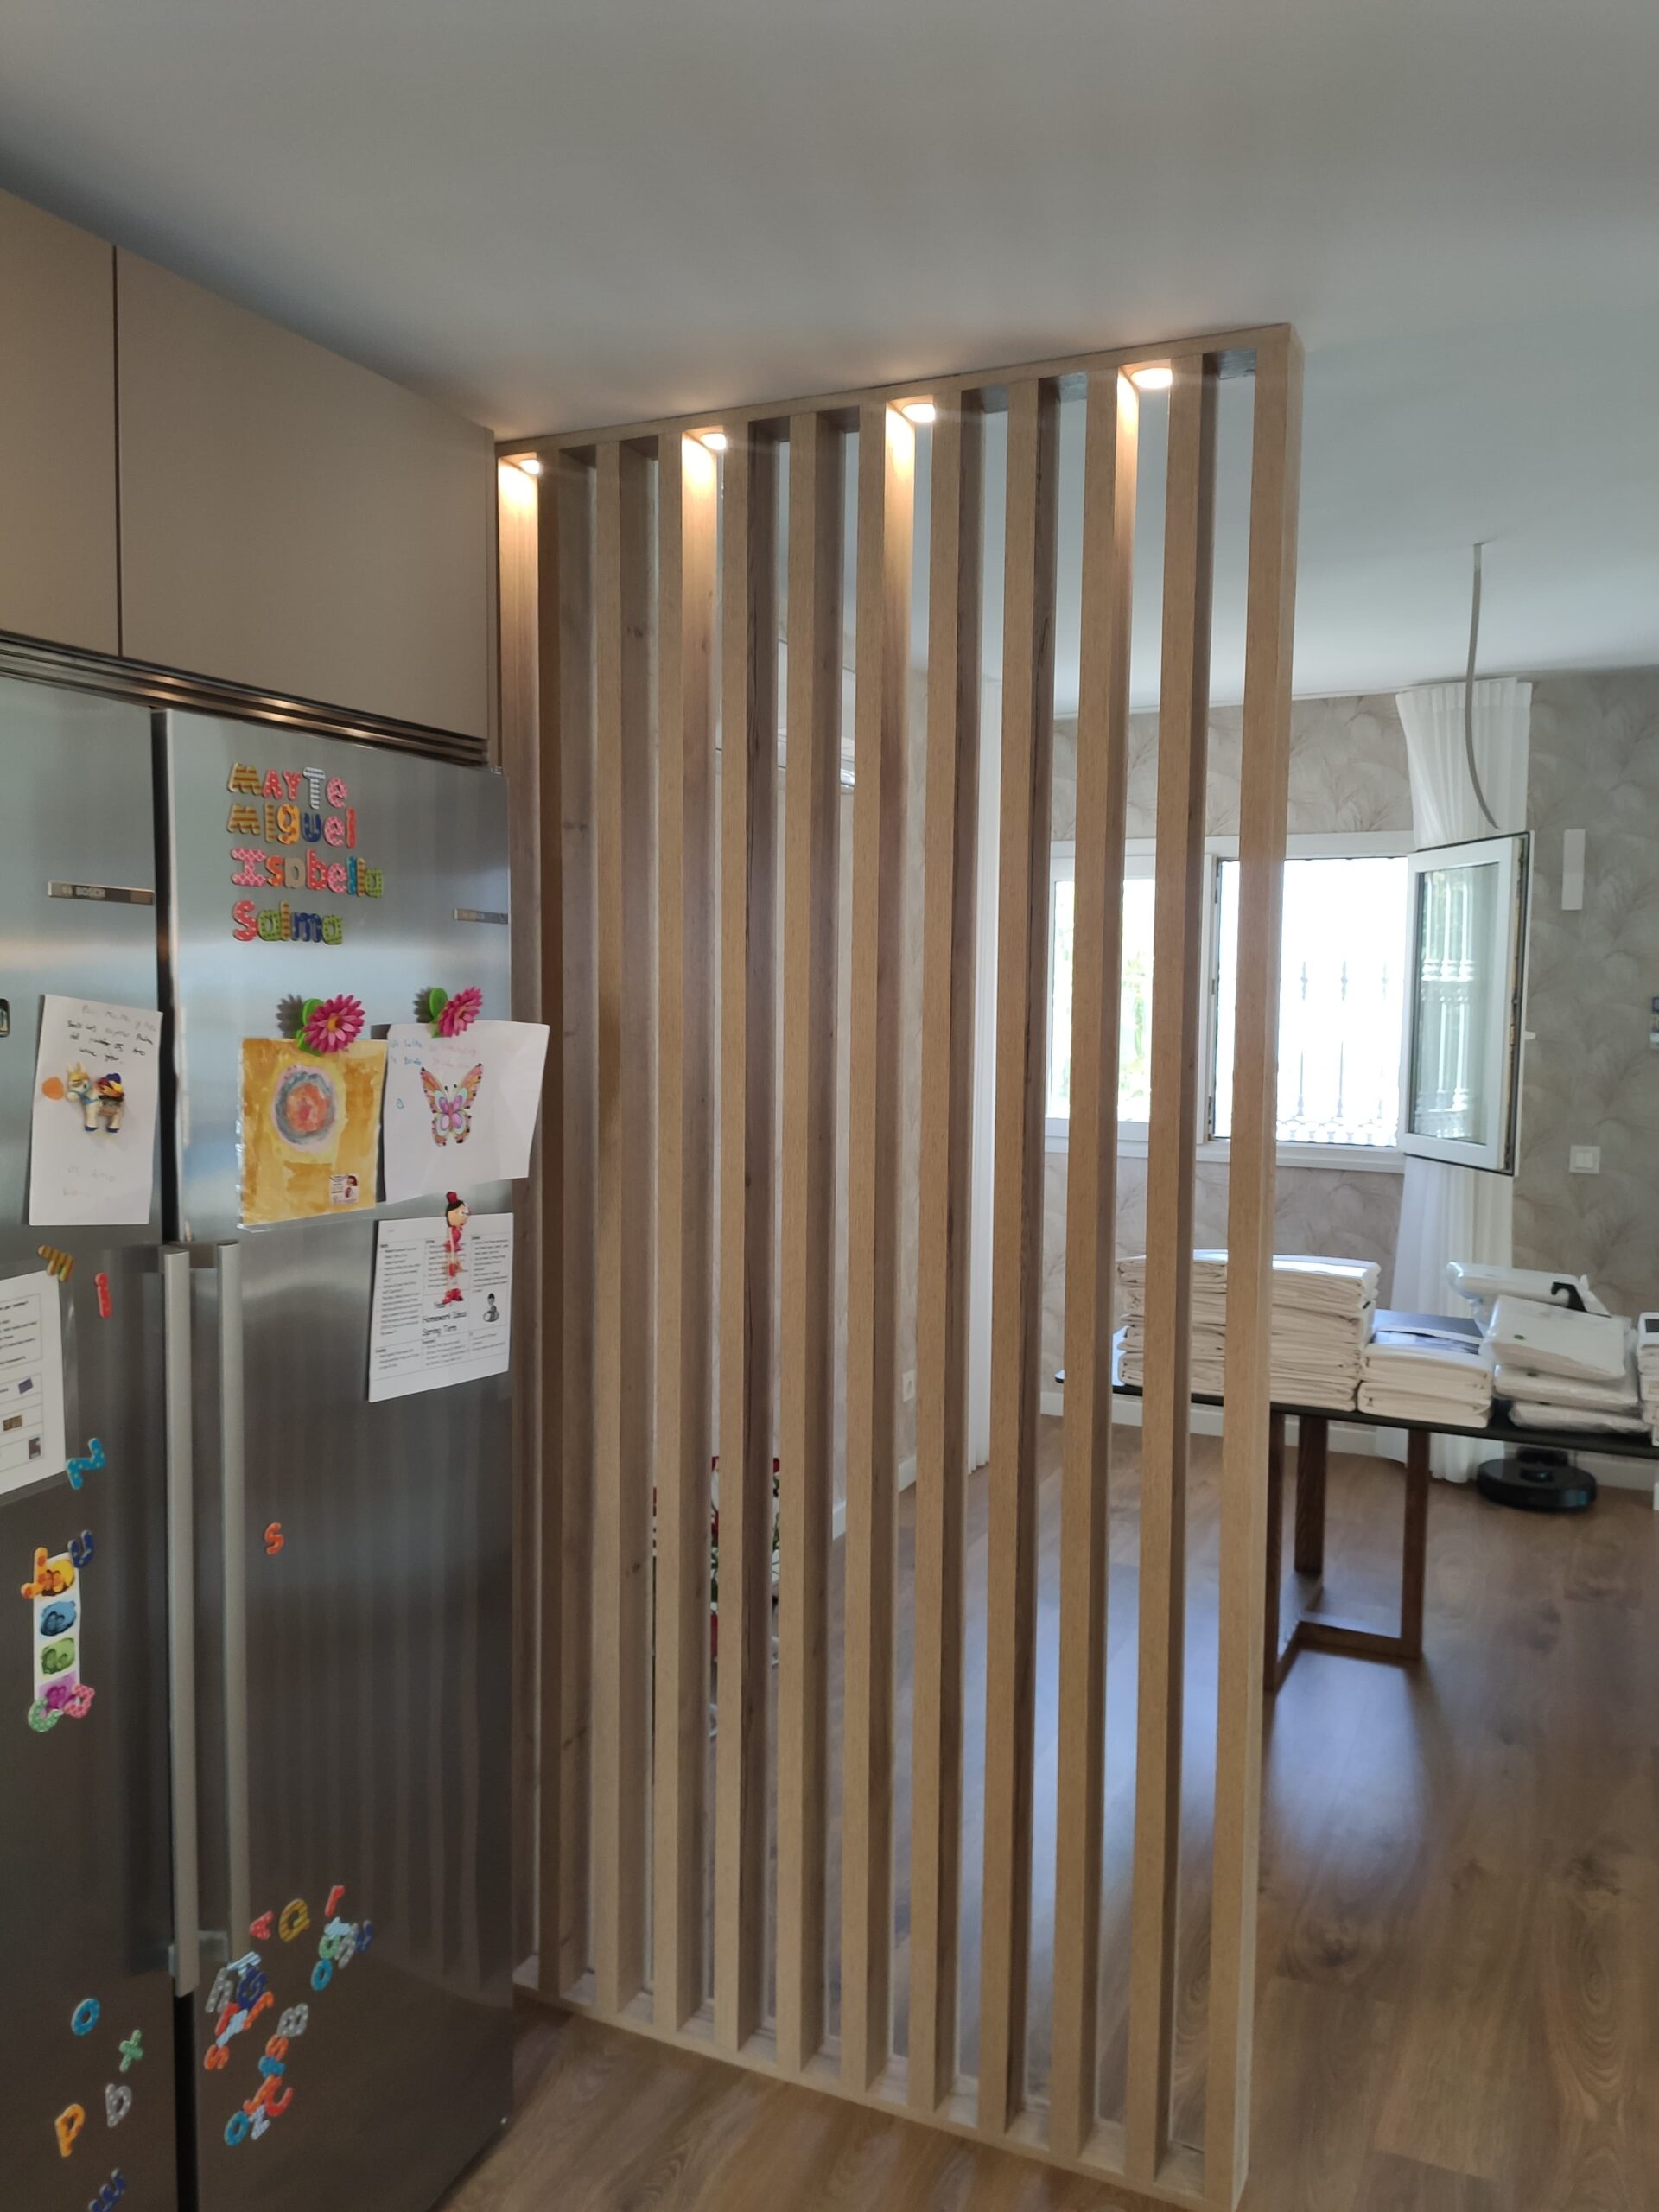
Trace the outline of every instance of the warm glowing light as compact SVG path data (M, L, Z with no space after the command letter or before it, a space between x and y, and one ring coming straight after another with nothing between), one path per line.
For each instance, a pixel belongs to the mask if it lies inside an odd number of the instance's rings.
M707 448L716 453L724 451L728 445L727 435L722 431L715 429L701 435L701 442Z
M911 423L918 425L931 424L936 420L937 409L933 402L924 400L918 400L902 404L899 410Z
M542 474L543 465L540 458L532 454L524 456L520 459L518 465L524 473L532 477L538 477Z
M1146 392L1168 390L1173 385L1173 370L1167 363L1141 367L1130 372L1131 380L1140 391Z

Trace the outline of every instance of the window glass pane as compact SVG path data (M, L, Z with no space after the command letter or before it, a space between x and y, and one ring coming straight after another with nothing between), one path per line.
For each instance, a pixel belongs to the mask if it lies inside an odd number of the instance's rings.
M1294 859L1286 863L1282 933L1277 1135L1280 1142L1389 1147L1397 1141L1408 864L1403 857ZM1226 861L1220 865L1214 1128L1220 1137L1230 1134L1237 944L1238 865Z
M1075 880L1068 877L1054 880L1052 892L1050 959L1050 999L1048 1028L1048 1070L1046 1114L1049 1119L1069 1119L1075 896Z
M1149 876L1126 879L1123 898L1123 941L1120 1009L1119 1121L1145 1122L1149 1116L1154 883ZM1075 901L1075 883L1070 875L1054 880L1051 899L1050 989L1046 1116L1050 1120L1069 1120Z
M1120 1014L1120 1057L1118 1120L1143 1122L1149 1121L1151 1072L1150 1061L1154 886L1150 876L1126 880L1123 898L1123 933Z
M1473 1143L1484 1142L1494 1121L1496 1071L1489 1065L1493 994L1509 988L1504 940L1498 929L1499 868L1495 861L1426 870L1420 879L1416 989L1418 1001L1410 1127L1414 1134Z

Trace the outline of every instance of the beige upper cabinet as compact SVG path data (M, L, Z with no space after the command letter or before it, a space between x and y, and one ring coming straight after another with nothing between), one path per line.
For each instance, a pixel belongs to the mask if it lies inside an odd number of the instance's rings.
M124 653L129 658L307 701L486 738L493 712L494 467L491 435L397 385L124 251L117 253Z
M118 649L112 248L108 244L23 201L0 193L0 629L70 647L114 654Z

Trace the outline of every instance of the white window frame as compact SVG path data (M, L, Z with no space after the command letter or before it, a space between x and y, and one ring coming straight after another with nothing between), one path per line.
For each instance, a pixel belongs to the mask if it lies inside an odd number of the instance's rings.
M1236 836L1213 836L1205 839L1201 960L1206 990L1200 1038L1202 1058L1197 1156L1201 1160L1224 1164L1230 1159L1230 1140L1211 1135L1214 1105L1219 974L1216 924L1219 893L1218 861L1239 857ZM1287 840L1286 858L1410 858L1414 848L1408 830L1360 831L1290 833ZM1280 1141L1276 1152L1280 1166L1402 1173L1406 1158L1405 1147L1314 1144ZM1055 840L1051 849L1047 986L1052 995L1053 939L1056 912L1055 883L1075 880L1075 841ZM1150 878L1154 871L1155 840L1135 837L1125 842L1126 877ZM1147 1123L1120 1122L1117 1148L1122 1156L1143 1159L1149 1149ZM1046 1150L1063 1154L1069 1147L1069 1117L1046 1119ZM1407 1048L1408 1024L1402 1011L1402 1055ZM1407 1103L1402 1085L1400 1126L1403 1131ZM1408 928L1415 910L1408 899ZM1402 963L1409 951L1408 941L1402 945Z
M1408 893L1407 1011L1402 1049L1401 1124L1402 1154L1507 1176L1516 1173L1530 871L1530 835L1525 830L1419 849L1412 855ZM1498 912L1506 944L1507 988L1489 1007L1487 1046L1491 1065L1503 1071L1484 1139L1470 1142L1414 1134L1411 1128L1421 1001L1419 982L1422 879L1426 874L1451 866L1483 864L1495 864L1499 871Z

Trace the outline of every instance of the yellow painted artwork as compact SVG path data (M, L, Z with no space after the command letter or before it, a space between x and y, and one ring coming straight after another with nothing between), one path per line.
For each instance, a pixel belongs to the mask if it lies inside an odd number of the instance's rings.
M287 1039L245 1039L242 1046L242 1220L253 1226L359 1210L376 1204L378 1153L386 1051L385 1041L363 1040L333 1054L314 1054Z

